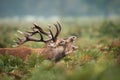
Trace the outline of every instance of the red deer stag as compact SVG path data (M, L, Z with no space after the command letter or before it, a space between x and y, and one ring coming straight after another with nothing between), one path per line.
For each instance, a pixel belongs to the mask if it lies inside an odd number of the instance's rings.
M12 48L0 48L0 54L4 55L6 53L10 55L14 55L12 56L23 58L21 59L26 60L27 56L33 53L38 54L36 55L40 55L46 58L47 59L52 60L50 59L54 59L56 63L58 61L67 55L71 53L77 49L77 48L78 47L74 46L74 42L76 38L75 36L67 37L69 38L58 39L58 37L61 31L61 26L57 21L57 24L54 24L54 26L56 30L55 36L53 33L51 29L51 26L49 26L49 32L44 31L41 27L35 24L34 23L34 28L33 26L32 31L28 31L24 33L22 34L24 34L24 38L16 38L19 40L16 42L18 46L24 44L24 43L29 41L40 42L44 42L46 44L44 48L40 48L36 49L24 47ZM37 38L37 36L35 37L36 34L38 34L40 38ZM47 36L48 38L49 39L44 39L45 37L43 36Z

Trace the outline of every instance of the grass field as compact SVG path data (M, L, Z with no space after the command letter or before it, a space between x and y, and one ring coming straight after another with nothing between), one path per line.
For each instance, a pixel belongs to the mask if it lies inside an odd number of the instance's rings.
M56 64L55 64L51 61L46 60L41 57L36 57L36 55L30 55L27 61L23 62L20 58L13 57L8 55L4 56L0 55L0 80L120 80L120 75L119 77L120 71L120 27L119 18L113 20L109 19L103 20L88 20L84 21L77 19L71 20L73 21L65 20L60 22L63 27L62 26L62 31L60 35L60 37L66 37L74 35L78 37L75 43L78 47L78 50L70 55L66 57ZM31 26L32 28L32 23L27 24L29 23L23 24L24 23L14 24L7 24L3 23L5 24L0 24L0 48L11 47L13 47L14 43L14 40L16 40L16 35L19 35L16 30L26 31L26 29L30 29ZM30 43L26 43L22 46L25 46L35 48L39 48L44 46L45 45L40 43L28 42ZM53 24L52 22L44 23L44 22L39 25L44 26L48 24ZM21 27L17 26L21 24ZM114 44L111 43L114 42Z

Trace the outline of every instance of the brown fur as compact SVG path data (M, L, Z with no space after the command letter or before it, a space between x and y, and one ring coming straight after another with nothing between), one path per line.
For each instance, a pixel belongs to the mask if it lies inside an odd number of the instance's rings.
M0 54L5 55L5 54L12 55L16 57L19 57L25 60L27 55L30 55L32 53L32 49L31 48L27 48L26 46L26 48L24 47L22 48L0 48Z
M58 40L55 45L57 46L51 47L52 46L47 46L44 48L37 48L37 49L25 47L11 48L0 48L0 54L5 55L5 54L14 55L12 56L23 58L21 59L26 60L27 56L33 53L39 56L39 55L45 57L45 58L50 60L53 59L57 62L58 61L65 56L71 53L77 49L77 47L73 45L73 41L74 41L73 37L71 38L72 37L69 38L64 40L64 39L62 40Z
M25 43L26 42L30 41L39 42L44 42L45 44L45 48L40 48L36 49L24 47L20 48L0 48L0 54L4 55L5 54L14 55L12 56L23 58L21 59L26 60L27 56L33 53L34 53L39 56L40 55L45 57L45 58L50 60L53 59L56 61L54 62L58 61L67 55L71 53L77 49L76 45L75 47L73 43L74 42L76 38L77 37L73 36L63 39L59 39L58 41L58 36L61 31L61 26L57 21L57 24L54 24L55 29L56 27L56 31L55 36L52 31L51 26L49 26L49 32L44 31L41 27L35 24L34 23L34 27L32 27L32 31L28 31L24 33L25 32L18 31L25 37L23 38L18 38L20 37L16 38L19 40L15 43L17 43L17 45L21 45ZM36 35L37 33L40 37L38 38L33 35ZM47 36L48 38L49 39L44 39L44 36Z

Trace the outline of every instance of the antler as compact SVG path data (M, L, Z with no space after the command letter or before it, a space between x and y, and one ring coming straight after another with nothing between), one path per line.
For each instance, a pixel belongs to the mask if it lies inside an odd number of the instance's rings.
M24 34L24 38L19 38L18 36L17 40L18 38L18 42L15 42L19 45L20 45L24 43L29 41L42 42L46 43L52 40L54 42L58 41L57 40L57 38L59 34L61 31L61 25L57 22L58 23L53 25L56 27L56 33L54 37L53 33L51 29L51 26L49 26L49 32L45 32L41 27L35 24L34 23L34 28L33 26L32 31L27 31L26 33L22 33ZM40 35L40 39L34 37L32 36L36 34L39 34ZM46 40L44 39L42 34L43 34L49 37L50 38Z
M55 36L54 37L54 41L56 41L59 34L60 34L61 30L61 25L57 22L58 23L53 25L55 26L57 31L56 32Z

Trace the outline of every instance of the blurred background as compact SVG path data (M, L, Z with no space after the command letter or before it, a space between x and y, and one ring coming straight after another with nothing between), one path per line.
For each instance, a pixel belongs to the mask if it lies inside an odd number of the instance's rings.
M20 31L24 32L28 30L29 32L33 26L33 22L40 26L45 30L48 31L47 28L48 23L52 26L57 20L62 26L62 30L59 37L61 38L73 36L77 36L77 40L75 41L75 45L78 46L78 50L73 54L66 57L56 64L52 64L52 61L45 61L41 56L40 58L33 55L27 60L29 61L24 62L18 58L11 56L1 56L0 54L0 80L120 80L120 75L119 77L120 71L120 0L0 0L0 48L10 48L15 47L15 42L17 41L17 37L23 38L24 36L18 33ZM28 42L18 47L23 47L25 46L35 48L43 48L44 44L40 42L37 43L33 42ZM52 27L53 29L53 34L54 32L54 27ZM12 73L12 75L10 74L8 73Z
M31 20L42 19L53 19L55 20L62 17L64 18L68 17L71 18L90 17L105 17L119 16L120 12L120 0L9 0L0 0L0 19L5 20L9 19L18 20L25 19L29 21Z
M32 24L35 23L43 27L44 28L46 28L46 25L50 24L51 25L57 21L59 21L62 26L62 32L60 36L64 37L73 35L83 38L81 37L85 37L90 38L103 36L104 37L111 37L118 38L118 37L120 33L120 27L119 29L120 23L120 0L0 0L0 43L0 47L12 47L13 42L14 44L13 40L16 40L16 35L19 36L19 35L17 32L17 30L25 31L34 25ZM88 40L90 39L85 39ZM4 33L4 37L3 35Z

